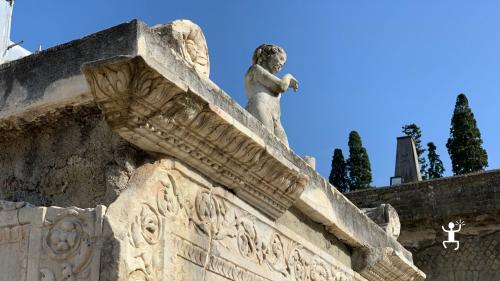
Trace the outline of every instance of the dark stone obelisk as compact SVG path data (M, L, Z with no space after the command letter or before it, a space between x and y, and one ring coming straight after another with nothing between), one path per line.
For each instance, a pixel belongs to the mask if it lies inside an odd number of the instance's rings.
M420 181L421 177L417 154L414 142L412 138L408 136L402 137L397 137L397 147L396 156L395 173L394 177L391 177L391 185Z

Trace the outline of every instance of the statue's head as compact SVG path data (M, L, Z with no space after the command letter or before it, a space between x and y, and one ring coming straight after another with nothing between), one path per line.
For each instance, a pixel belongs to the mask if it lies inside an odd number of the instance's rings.
M282 68L285 63L287 58L284 49L276 45L268 44L262 44L255 50L252 59L253 64L256 64L260 65L269 71L269 72L274 73L278 72Z
M453 222L451 222L448 224L449 228L450 229L454 229L455 225Z

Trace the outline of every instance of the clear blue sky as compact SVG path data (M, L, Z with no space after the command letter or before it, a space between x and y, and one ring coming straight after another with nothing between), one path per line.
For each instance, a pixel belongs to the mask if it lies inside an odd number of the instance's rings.
M386 185L394 172L396 137L401 135L401 125L414 122L421 126L423 133L423 143L434 141L445 164L447 176L451 174L450 160L445 145L449 134L450 120L457 94L464 92L468 97L479 126L489 158L489 170L500 166L500 1L298 1L225 1L95 0L80 1L18 0L15 4L12 41L25 40L24 47L34 51L40 44L46 48L75 39L137 17L151 25L182 18L190 19L201 26L207 39L211 58L211 79L241 104L246 104L242 78L250 63L254 48L264 42L277 43L288 52L288 61L281 73L291 72L300 82L299 93L288 92L282 99L283 124L287 132L292 149L301 155L314 155L317 159L317 169L323 176L328 177L333 149L339 147L347 154L347 136L352 129L359 132L370 156L375 186Z

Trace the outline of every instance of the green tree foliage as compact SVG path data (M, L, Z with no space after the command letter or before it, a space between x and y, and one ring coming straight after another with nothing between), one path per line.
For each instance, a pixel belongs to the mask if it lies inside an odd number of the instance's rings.
M442 161L441 162L440 157L437 153L435 144L433 142L429 142L428 144L427 142L428 160L428 165L427 174L429 179L441 178L442 177L445 170Z
M337 148L334 152L332 159L332 167L331 172L329 178L329 182L334 186L341 192L345 192L349 191L349 185L347 176L346 163L343 155L342 150Z
M428 178L427 171L427 163L424 154L425 150L426 149L422 148L421 141L421 135L422 137L420 126L419 128L416 124L412 123L413 124L409 124L402 127L402 132L406 135L412 137L413 141L414 141L418 158L418 160L422 177L424 179Z
M488 157L486 152L482 145L483 142L476 121L469 105L467 97L463 94L459 94L457 97L455 107L451 121L450 136L447 142L446 146L451 159L453 173L456 175L464 174L485 169L488 165Z
M362 142L359 134L355 131L351 131L349 135L348 145L349 147L349 158L347 162L348 173L349 177L349 186L351 191L370 187L370 184L372 180L371 167L368 155L366 149L362 146Z

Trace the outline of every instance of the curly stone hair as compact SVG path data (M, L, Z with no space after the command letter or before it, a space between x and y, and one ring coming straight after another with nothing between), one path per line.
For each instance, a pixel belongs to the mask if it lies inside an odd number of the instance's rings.
M283 48L280 47L276 45L270 44L263 44L258 47L255 50L253 54L252 61L253 64L259 64L259 65L270 56L274 54L281 53L284 55L284 56L286 60L286 54Z

